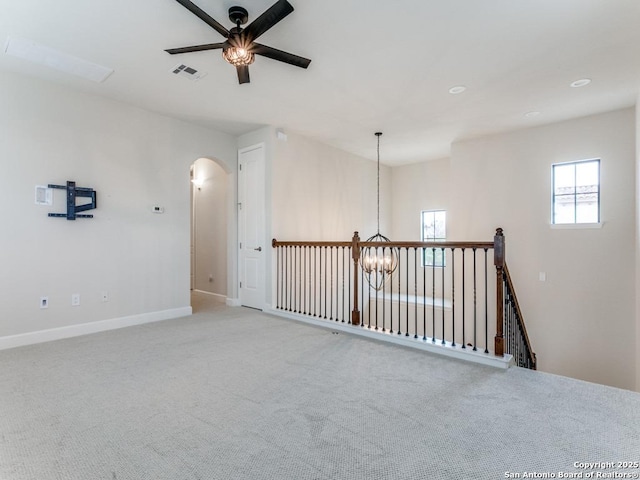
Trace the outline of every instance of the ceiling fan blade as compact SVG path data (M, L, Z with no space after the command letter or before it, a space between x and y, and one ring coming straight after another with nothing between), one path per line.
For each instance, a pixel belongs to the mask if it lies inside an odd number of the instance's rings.
M222 25L210 16L196 5L189 0L175 0L182 5L206 23L219 33L226 38L229 36L229 31Z
M253 43L251 50L252 53L260 55L279 61L303 68L307 68L311 62L311 60L261 44Z
M217 43L207 44L192 46L177 48L170 49L164 50L170 54L177 54L194 52L210 50L218 49L222 49L226 42L221 43Z
M294 8L287 0L279 0L244 29L243 32L249 42L253 41L288 15L293 12Z
M239 83L239 84L250 83L249 71L249 67L246 65L242 65L244 66L236 66Z

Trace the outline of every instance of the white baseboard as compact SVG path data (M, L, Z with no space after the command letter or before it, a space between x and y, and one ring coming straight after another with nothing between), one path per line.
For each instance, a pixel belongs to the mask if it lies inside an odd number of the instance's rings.
M0 350L18 347L89 334L149 323L188 316L192 314L192 308L189 306L161 311L145 313L141 314L98 321L43 330L8 336L0 337Z
M438 343L425 342L421 340L410 337L400 336L373 331L367 328L355 327L349 324L316 319L306 316L271 308L263 312L277 316L307 323L321 327L344 332L368 338L379 341L392 343L411 348L427 351L441 355L490 366L503 369L508 369L513 363L513 359L512 355L506 354L502 357L498 357L490 353L486 354L479 351L474 352L468 349L464 350L446 345L442 345Z
M241 302L239 298L231 298L227 297L226 300L226 305L229 306L235 307L239 307L241 306Z

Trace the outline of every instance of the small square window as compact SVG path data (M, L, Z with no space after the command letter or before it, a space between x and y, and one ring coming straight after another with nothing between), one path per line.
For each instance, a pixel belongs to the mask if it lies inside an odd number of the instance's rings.
M437 210L433 211L422 211L422 242L437 241L446 241L446 211L442 210ZM423 248L423 266L445 267L446 263L445 253L443 249L439 247L429 248Z
M600 222L600 159L558 164L553 164L552 224L594 224Z

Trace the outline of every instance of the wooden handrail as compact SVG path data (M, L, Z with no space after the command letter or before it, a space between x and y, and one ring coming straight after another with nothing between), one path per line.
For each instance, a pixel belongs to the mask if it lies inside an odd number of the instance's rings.
M441 242L431 241L427 242L407 241L390 241L383 244L376 242L358 241L357 244L360 248L374 247L395 248L461 248L470 249L474 248L481 249L490 249L494 248L494 242L463 242L459 241L453 242ZM272 247L285 246L301 246L324 247L353 247L353 241L279 241L273 238L272 243Z
M279 241L275 239L272 239L272 247L287 246L300 246L323 247L352 247L352 241Z

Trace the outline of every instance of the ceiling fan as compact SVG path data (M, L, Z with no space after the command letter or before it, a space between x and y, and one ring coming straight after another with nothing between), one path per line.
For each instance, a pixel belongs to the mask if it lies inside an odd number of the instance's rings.
M248 21L248 13L246 9L236 6L229 8L229 18L236 26L229 30L222 25L189 0L175 0L178 2L227 39L223 42L168 49L164 51L173 54L177 54L209 50L222 49L222 55L225 60L236 67L239 83L250 83L249 70L249 65L253 63L255 54L307 69L311 60L261 44L254 42L257 38L290 14L295 8L286 0L279 0L245 28L240 27Z

